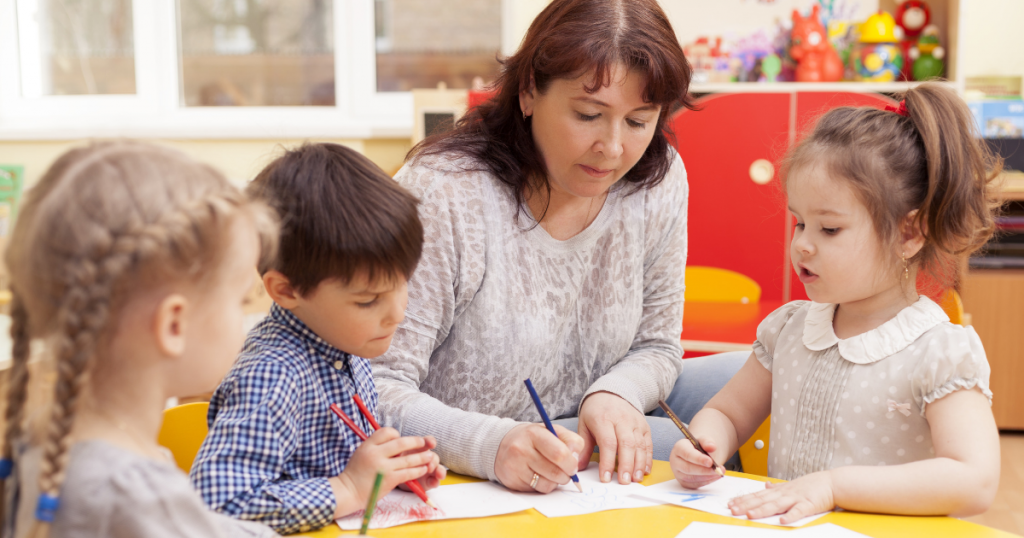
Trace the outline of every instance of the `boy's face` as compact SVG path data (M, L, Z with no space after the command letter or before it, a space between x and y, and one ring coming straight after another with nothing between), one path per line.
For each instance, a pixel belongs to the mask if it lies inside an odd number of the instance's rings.
M337 279L325 280L305 295L294 295L295 305L289 309L323 339L338 349L363 358L375 358L387 351L397 326L403 321L408 298L406 278L400 274L388 279L379 278L371 283L364 272L359 272L346 284Z

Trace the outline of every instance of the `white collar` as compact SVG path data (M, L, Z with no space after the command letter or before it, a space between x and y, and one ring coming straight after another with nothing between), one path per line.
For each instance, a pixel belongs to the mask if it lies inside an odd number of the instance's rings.
M839 352L844 359L857 364L870 364L894 354L904 349L926 332L940 323L950 320L940 306L927 297L922 295L915 303L903 309L893 318L874 329L847 339L839 339L835 334L833 327L833 318L837 304L811 303L805 321L803 335L803 344L812 351L821 351L838 344Z

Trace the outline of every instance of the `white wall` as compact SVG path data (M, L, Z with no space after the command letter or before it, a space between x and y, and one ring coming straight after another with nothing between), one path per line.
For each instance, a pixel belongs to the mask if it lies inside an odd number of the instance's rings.
M965 3L964 7L963 34L961 41L963 48L963 68L965 76L1006 75L1024 76L1024 0L960 0Z

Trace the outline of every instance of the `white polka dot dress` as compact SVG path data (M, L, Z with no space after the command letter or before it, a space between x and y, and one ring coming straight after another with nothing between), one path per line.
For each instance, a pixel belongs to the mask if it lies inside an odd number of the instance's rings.
M954 391L977 387L991 400L989 385L990 370L981 342L973 329L951 324L941 308L925 296L876 329L844 340L837 339L831 324L836 305L799 301L790 303L773 312L759 326L753 352L761 364L772 372L772 432L768 463L768 476L790 480L813 472L848 465L885 466L933 458L930 430L924 415L926 405Z

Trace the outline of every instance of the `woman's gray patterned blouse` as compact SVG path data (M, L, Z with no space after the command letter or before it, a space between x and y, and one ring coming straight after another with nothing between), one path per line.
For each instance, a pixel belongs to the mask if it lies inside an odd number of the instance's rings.
M435 157L423 158L403 168L395 178L421 200L420 210L425 232L424 252L409 285L409 302L405 321L399 326L389 351L371 363L380 398L381 422L409 435L435 435L441 461L457 472L495 480L494 459L503 436L520 421L540 421L522 380L531 378L552 418L576 415L583 397L598 390L615 393L641 411L649 411L670 392L682 369L680 336L682 323L686 250L687 182L682 160L673 151L671 168L660 185L633 193L615 184L592 224L572 239L558 242L519 209L506 184L487 172L468 170L481 165Z

